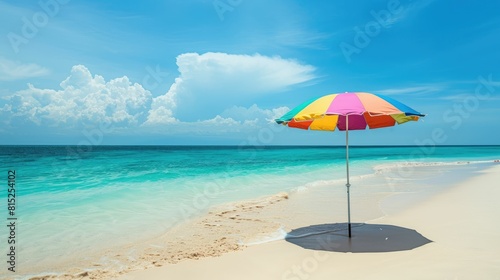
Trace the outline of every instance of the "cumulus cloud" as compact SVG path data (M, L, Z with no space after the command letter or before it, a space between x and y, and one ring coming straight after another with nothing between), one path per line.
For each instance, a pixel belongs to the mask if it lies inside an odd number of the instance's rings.
M234 106L225 110L221 115L222 116L230 118L241 121L252 120L256 120L262 123L274 123L275 119L280 117L290 110L288 107L282 107L271 109L261 109L255 104L247 108L239 106Z
M190 134L217 134L229 132L247 132L274 124L274 120L288 111L286 107L263 109L255 104L256 100L298 84L315 79L313 67L293 60L259 55L233 55L221 53L207 53L203 54L189 53L177 57L179 75L165 94L155 97L140 84L131 82L127 76L106 80L101 75L93 75L84 65L76 65L72 67L70 75L60 83L60 87L55 89L43 89L31 84L25 89L0 99L0 123L6 127L34 128L38 130L67 131L82 127L111 124L114 132L121 135L129 133Z
M231 132L244 133L250 133L263 127L276 126L274 119L278 118L290 110L288 107L282 107L271 109L263 109L254 104L249 107L233 106L216 115L215 117L194 122L184 122L177 120L168 122L168 125L151 125L146 127L147 131L163 134L219 134Z
M209 118L233 105L241 105L250 102L260 95L282 91L291 86L313 80L315 68L309 65L304 65L294 60L258 55L235 55L223 53L188 53L177 56L177 63L180 74L168 91L163 95L153 99L152 107L147 120L147 124L159 124L172 122L174 114L179 121L195 121ZM165 118L165 112L170 115Z
M82 123L112 123L118 126L123 125L137 124L144 121L147 110L150 106L151 100L151 94L140 85L136 83L132 84L126 76L106 82L102 76L97 75L93 76L85 66L77 65L72 68L70 76L60 83L61 89L41 89L29 84L28 88L6 98L8 102L1 110L12 119L26 119L39 125L56 126L63 124L68 127L74 127Z
M0 80L7 81L23 79L27 78L43 76L49 74L50 72L48 69L32 63L22 63L18 61L14 61L0 57Z

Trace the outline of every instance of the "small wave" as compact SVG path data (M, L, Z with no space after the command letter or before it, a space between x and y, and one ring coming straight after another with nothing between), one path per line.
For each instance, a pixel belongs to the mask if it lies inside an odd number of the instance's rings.
M399 162L384 164L375 165L373 168L375 171L375 173L381 173L389 170L401 168L416 167L424 167L447 166L465 165L470 164L480 164L498 162L494 160L478 160L474 161L460 161L440 162L442 161L436 162Z
M345 180L343 177L342 179L324 180L319 180L307 183L303 185L301 185L292 190L293 193L299 193L307 191L311 189L312 188L326 186L332 185L344 182Z
M319 180L307 183L303 185L301 185L291 190L291 194L298 194L306 192L315 188L336 185L340 185L338 184L344 185L346 181L346 177L341 177L343 178L328 180ZM351 175L350 178L351 181L355 181L373 177L376 176L376 173L371 173L367 174Z
M296 193L301 193L309 191L309 188L305 186L301 186L297 187L297 188L292 191Z
M287 235L287 233L282 225L277 231L270 233L267 235L263 236L251 241L247 242L240 241L238 245L250 246L262 244L271 242L279 240L284 240Z

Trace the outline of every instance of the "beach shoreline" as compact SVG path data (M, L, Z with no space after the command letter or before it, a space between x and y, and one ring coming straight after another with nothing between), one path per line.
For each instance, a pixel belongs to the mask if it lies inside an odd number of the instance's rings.
M273 244L277 243L287 247L292 245L283 240L287 232L301 226L345 221L347 213L345 206L345 187L339 182L333 185L323 185L248 201L231 203L214 207L206 214L189 220L176 226L160 237L106 252L107 262L115 265L106 267L94 261L93 269L88 268L91 262L83 262L62 274L52 274L42 273L32 279L42 279L51 275L55 278L69 279L86 277L98 279L118 278L123 279L145 279L141 273L148 275L154 271L166 269L190 263L195 266L213 259L227 258L232 255L255 251L258 247L279 246ZM414 176L419 176L419 182L415 182L415 178L389 168L385 171L375 170L374 174L354 177L352 183L356 188L352 194L353 220L357 222L372 222L385 219L424 202L441 193L455 188L456 182L450 177L452 170L456 180L458 173L472 178L484 176L476 173L495 168L492 163L464 164L449 164L441 165L441 172L428 166L414 166ZM441 181L439 188L421 187L439 177ZM401 200L409 202L403 207L394 203ZM177 277L183 278L183 272L178 272ZM446 184L446 176L452 183ZM417 193L418 199L413 199ZM420 192L415 190L420 187Z
M500 260L498 256L500 227L493 222L500 209L495 200L500 191L494 184L500 180L500 166L492 164L471 172L466 180L446 186L417 201L404 209L366 221L371 224L383 224L415 229L432 242L412 250L396 252L372 253L345 253L305 250L284 240L280 240L246 248L241 251L229 253L217 258L206 258L199 260L188 260L175 264L168 264L162 267L135 271L122 275L116 279L194 279L198 278L211 279L257 279L326 279L334 276L343 279L423 279L495 279L500 273ZM476 186L481 186L483 190L477 191ZM310 224L321 223L312 220Z

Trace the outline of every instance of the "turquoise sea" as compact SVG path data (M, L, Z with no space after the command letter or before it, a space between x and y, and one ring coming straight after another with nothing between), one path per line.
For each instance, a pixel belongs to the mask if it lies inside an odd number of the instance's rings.
M15 171L16 204L15 208L17 253L20 266L29 266L45 258L62 259L75 252L117 246L160 235L176 224L208 211L210 206L230 202L267 196L283 191L290 191L316 184L324 184L345 180L345 147L289 146L256 147L239 146L0 146L1 177L3 184L0 213L5 222L9 216L7 202L8 170ZM500 146L480 146L400 147L377 146L373 147L350 147L350 169L352 176L372 174L379 165L416 164L443 164L461 162L477 163L494 161L500 159ZM1 248L7 248L8 231L4 225L0 238Z

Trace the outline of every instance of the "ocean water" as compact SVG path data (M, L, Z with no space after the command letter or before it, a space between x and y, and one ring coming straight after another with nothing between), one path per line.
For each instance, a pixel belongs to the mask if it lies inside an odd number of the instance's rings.
M20 267L29 267L49 258L55 261L66 258L75 253L117 246L161 235L178 223L207 212L211 206L230 202L263 197L285 191L289 192L320 184L345 181L345 147L249 147L227 146L91 146L87 147L67 146L0 146L1 177L4 186L0 200L0 214L5 222L9 216L7 209L7 191L8 171L15 170L16 208L16 248ZM500 146L393 147L350 147L350 172L353 177L372 174L385 166L404 165L491 162L500 159ZM0 235L1 248L7 248L7 230L5 226Z

